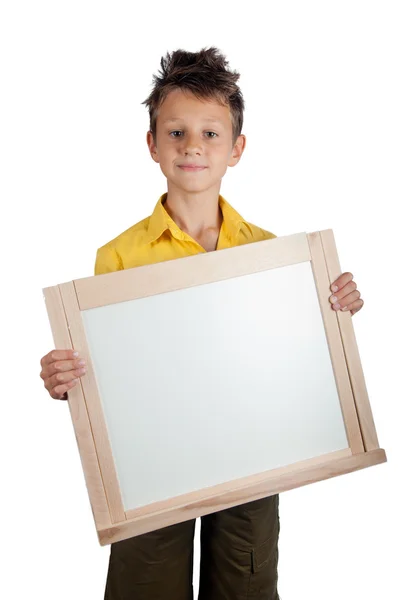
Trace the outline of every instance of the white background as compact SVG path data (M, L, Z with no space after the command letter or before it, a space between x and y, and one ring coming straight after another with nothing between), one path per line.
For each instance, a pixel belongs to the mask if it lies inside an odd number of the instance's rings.
M152 74L158 72L161 56L179 47L193 52L213 44L227 55L231 68L241 72L240 84L246 104L243 132L248 144L240 163L225 174L220 192L246 219L280 236L333 228L342 270L351 272L366 303L353 322L380 443L390 459L385 464L289 491L280 495L279 591L282 599L333 600L396 598L397 480L396 281L397 125L397 11L395 2L344 1L159 3L107 2L23 2L7 0L0 8L1 265L3 274L1 299L3 355L1 441L2 473L2 595L10 600L28 597L97 600L103 598L110 548L98 543L67 403L50 399L39 376L41 357L54 347L41 288L93 274L96 249L150 213L167 184L157 164L151 159L144 139L150 119L142 103L151 90ZM196 596L199 580L200 520L196 522L194 586Z

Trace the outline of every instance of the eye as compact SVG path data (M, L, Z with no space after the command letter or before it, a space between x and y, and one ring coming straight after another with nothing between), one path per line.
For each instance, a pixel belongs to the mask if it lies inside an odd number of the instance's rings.
M175 136L172 134L178 133L182 133L182 132L178 130L174 130L169 133L172 137L181 137L179 136ZM214 132L210 131L208 131L204 133L209 133L213 135L209 138L212 139L217 136L219 135Z

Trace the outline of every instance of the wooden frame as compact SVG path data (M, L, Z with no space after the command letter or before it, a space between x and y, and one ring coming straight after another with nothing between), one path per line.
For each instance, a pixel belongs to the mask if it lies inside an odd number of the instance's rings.
M56 349L76 348L87 361L87 373L69 393L69 406L78 445L98 537L101 546L108 544L297 487L385 462L386 454L379 446L350 314L332 310L329 300L331 294L330 285L341 273L332 229L305 234L301 233L236 247L221 251L196 255L102 275L89 277L43 289ZM119 484L84 329L81 312L87 309L144 297L307 261L311 264L345 425L349 448L332 453L176 497L132 510L124 510Z

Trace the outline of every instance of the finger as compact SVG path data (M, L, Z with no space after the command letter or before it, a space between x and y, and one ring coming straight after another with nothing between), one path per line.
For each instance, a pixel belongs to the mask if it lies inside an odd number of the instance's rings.
M86 373L86 369L84 367L63 372L57 373L46 380L47 386L50 390L60 386L68 383L73 380L82 376Z
M47 367L47 366L55 361L64 360L70 360L77 357L79 353L73 349L59 350L53 349L46 355L41 359L40 363L43 369Z
M331 284L330 288L332 292L336 292L338 291L351 280L353 279L353 274L349 272L346 272L342 274ZM337 286L337 290L333 288Z
M357 300L360 296L360 292L356 289L355 291L350 294L349 294L337 302L333 304L333 309L337 310L341 309L342 310L350 304Z
M59 385L49 391L50 395L53 399L61 399L64 395L66 393L73 387L77 384L78 380L79 379L74 379L69 382L65 384Z
M331 303L339 302L341 305L341 300L342 300L350 293L357 289L357 284L353 281L351 281L341 288L339 292L336 292L328 298Z
M81 368L86 366L85 360L78 358L74 360L60 360L49 364L42 372L43 373L42 378L47 379L57 373L70 371Z
M363 299L360 299L352 304L350 308L349 306L348 309L351 309L351 315L355 314L357 312L363 307L364 303Z
M357 285L355 281L351 280L341 288L340 289L336 294L336 295L342 299L347 295L357 289Z
M343 309L343 312L351 312L351 315L355 314L357 312L363 307L364 303L363 299L359 299L347 305L347 307Z

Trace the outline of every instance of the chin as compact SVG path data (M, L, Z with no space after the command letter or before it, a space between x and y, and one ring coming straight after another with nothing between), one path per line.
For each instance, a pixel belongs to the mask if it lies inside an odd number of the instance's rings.
M204 191L210 187L209 184L204 185L204 183L199 181L195 182L196 181L183 181L179 178L172 177L166 179L174 186L182 191L189 192L199 192Z
M202 186L186 186L178 188L187 193L198 193L206 191L207 188L206 188Z

